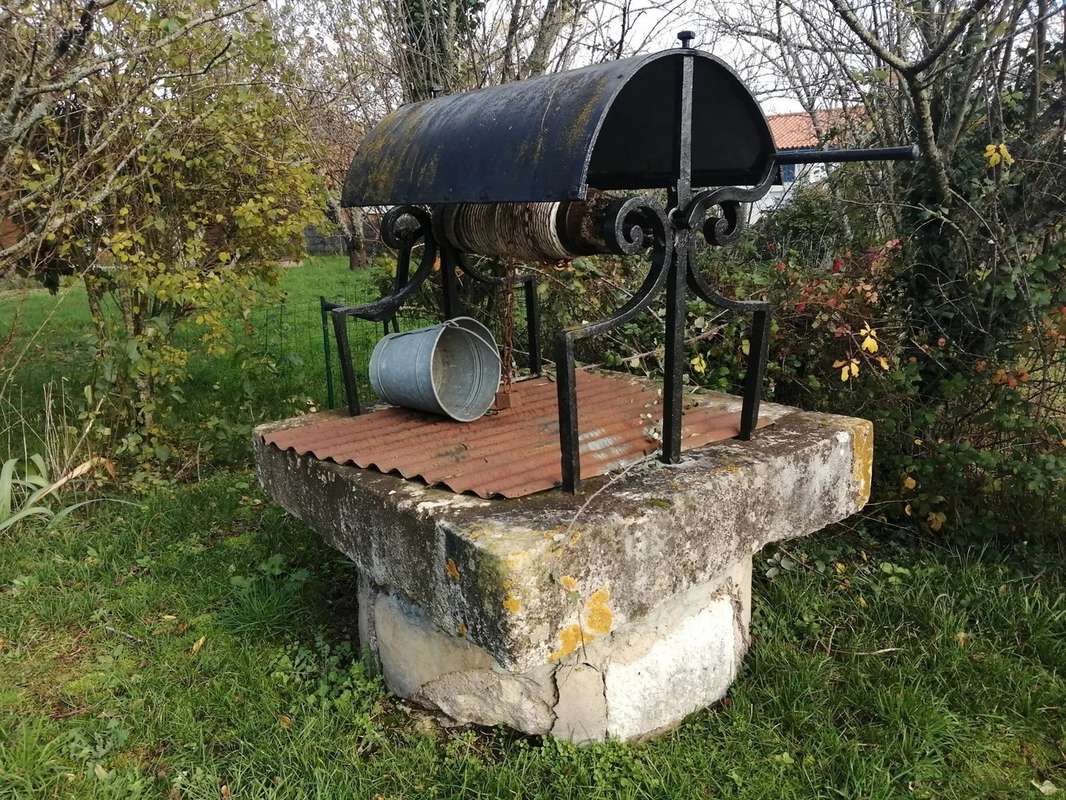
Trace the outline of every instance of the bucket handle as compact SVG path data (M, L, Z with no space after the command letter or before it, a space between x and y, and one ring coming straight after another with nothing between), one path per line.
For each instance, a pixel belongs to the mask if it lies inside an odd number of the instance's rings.
M453 320L446 320L443 324L447 327L458 329L472 336L481 342L495 357L502 367L502 359L495 344L488 341L479 334L460 325Z
M453 320L446 320L439 324L443 326L460 330L472 336L481 342L495 357L502 367L502 359L495 344L488 341L480 335L460 325ZM419 330L413 330L404 332L391 334L392 338L398 338L420 332Z

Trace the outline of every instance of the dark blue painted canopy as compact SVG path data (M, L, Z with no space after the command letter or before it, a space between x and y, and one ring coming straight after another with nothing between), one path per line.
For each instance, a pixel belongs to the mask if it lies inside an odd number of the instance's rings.
M386 116L364 139L349 169L341 201L344 206L486 202L551 201L584 197L588 187L607 189L661 188L670 185L679 141L677 117L683 57L693 56L692 185L697 187L758 184L773 166L774 147L769 128L755 99L731 69L714 56L697 50L675 49L406 105Z

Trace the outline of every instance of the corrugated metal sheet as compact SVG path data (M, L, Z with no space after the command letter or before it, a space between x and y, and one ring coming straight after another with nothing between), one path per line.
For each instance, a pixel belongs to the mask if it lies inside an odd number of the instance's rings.
M519 382L513 385L511 407L466 424L405 409L387 407L353 418L329 411L289 428L276 430L264 436L265 443L319 459L418 478L430 485L442 485L458 493L471 492L483 498L495 496L514 498L553 488L561 481L556 385L545 377ZM661 397L649 383L620 375L578 372L581 472L586 479L624 466L657 449L659 443L650 435L661 421ZM726 413L711 406L694 406L685 410L682 447L686 450L734 437L739 432L739 413Z

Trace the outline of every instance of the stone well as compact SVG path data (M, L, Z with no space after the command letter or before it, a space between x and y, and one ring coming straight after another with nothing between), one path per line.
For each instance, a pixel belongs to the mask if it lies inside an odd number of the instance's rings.
M861 509L870 494L873 426L867 421L765 404L762 415L775 421L750 441L730 440L688 453L679 465L641 464L612 479L591 479L576 497L555 490L515 500L486 500L435 489L393 476L296 455L262 442L264 432L305 424L308 416L260 427L254 437L258 474L266 493L353 561L358 571L359 630L363 645L377 657L389 688L398 695L459 722L507 726L531 734L549 734L576 742L646 737L669 728L725 695L749 644L752 555L768 543L810 534Z

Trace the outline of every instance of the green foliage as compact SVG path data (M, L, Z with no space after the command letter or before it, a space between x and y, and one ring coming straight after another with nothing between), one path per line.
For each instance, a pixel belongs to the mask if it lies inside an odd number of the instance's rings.
M103 409L108 426L120 437L118 451L144 464L165 460L175 433L165 425L167 412L187 401L182 386L192 355L216 355L233 346L233 315L247 316L252 306L270 296L278 261L301 254L303 227L320 219L325 197L312 165L308 143L290 114L286 98L274 87L287 76L269 19L253 12L191 29L172 47L153 47L154 42L199 15L225 12L220 3L183 2L165 7L116 4L105 9L108 22L93 32L109 46L146 49L144 58L118 61L76 84L71 91L76 114L58 103L19 148L14 189L24 200L19 223L36 231L41 214L67 221L43 237L41 259L30 268L54 289L59 275L73 272L84 278L97 339L93 396L107 399ZM111 125L114 135L87 154L78 132ZM96 156L111 165L112 175L103 188L90 181L86 160ZM176 327L186 319L199 327L199 341L192 351L175 340ZM139 86L152 86L128 107L121 92ZM90 214L85 205L94 190L100 194Z
M0 533L11 531L18 525L37 519L48 520L50 524L57 523L74 511L92 501L75 502L55 511L48 498L58 487L50 480L44 459L38 454L32 454L27 463L23 463L17 458L9 458L0 465Z
M367 721L380 707L384 689L380 676L372 674L365 661L357 657L349 642L331 642L325 632L317 631L311 645L293 644L274 662L271 677L288 690L299 704L320 707L327 710L341 710L364 715Z
M55 298L40 290L0 297L0 317L19 321L11 349L22 357L6 373L7 361L0 368L0 386L6 379L21 392L19 415L5 414L10 405L0 405L0 429L23 417L28 427L40 431L47 427L43 387L54 381L72 388L67 396L73 441L88 427L93 452L113 453L127 443L141 454L139 458L122 458L118 466L125 488L148 488L164 478L193 475L220 465L245 464L248 458L248 437L254 424L326 407L326 385L318 298L320 294L354 304L376 297L375 281L387 272L381 266L350 273L343 257L305 259L303 264L281 270L274 292L277 302L258 301L251 309L226 309L228 347L210 354L199 351L203 328L190 318L177 322L170 336L171 345L194 354L188 361L186 375L173 387L180 397L158 416L158 425L167 432L162 441L150 442L136 431L131 435L110 424L110 418L93 410L115 400L109 395L74 388L94 384L103 365L93 363L96 341L83 285L73 283ZM381 328L374 323L352 324L353 345L359 358L364 358ZM12 442L11 456L23 452L22 442ZM27 449L41 450L45 443L32 440ZM334 376L338 374L337 352L332 348ZM0 443L0 460L6 455Z
M769 398L807 408L867 417L875 422L875 498L879 515L935 533L949 527L977 536L1054 534L1066 523L1064 430L1061 418L1048 411L1063 400L1062 346L1066 332L1062 263L1066 248L1061 240L1031 247L1014 271L969 273L965 307L988 320L979 334L961 303L931 291L915 277L917 252L903 240L878 241L872 227L853 219L853 240L843 247L837 232L814 248L809 234L828 214L830 199L822 186L801 191L796 202L772 214L749 245L731 253L707 253L702 264L720 285L734 286L741 296L766 296L776 306L768 372ZM743 375L744 331L731 322L720 337L696 347L700 359L689 377L712 388L738 389ZM1012 287L1025 294L1025 300L1005 301ZM999 310L988 315L989 303Z

